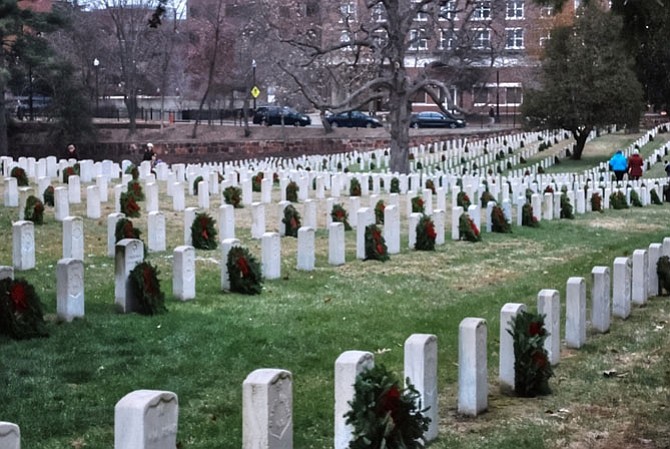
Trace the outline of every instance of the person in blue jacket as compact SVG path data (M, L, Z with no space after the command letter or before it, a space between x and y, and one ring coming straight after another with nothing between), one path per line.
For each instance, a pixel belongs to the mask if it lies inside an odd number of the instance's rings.
M622 181L624 175L627 171L628 164L627 163L627 159L624 155L622 150L618 150L611 158L609 162L610 168L614 173L617 181Z

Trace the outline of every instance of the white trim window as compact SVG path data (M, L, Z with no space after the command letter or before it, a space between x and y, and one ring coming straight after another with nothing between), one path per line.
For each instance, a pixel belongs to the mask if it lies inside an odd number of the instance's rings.
M523 28L505 28L506 44L506 49L524 49L524 32Z
M381 23L386 22L387 18L386 10L382 3L378 3L373 7L372 12L372 16L374 21L378 23Z
M478 50L489 49L491 48L491 33L490 29L480 28L474 30L475 32L473 43L473 48Z
M546 47L547 44L551 38L551 34L550 31L546 31L544 35L540 36L539 42L539 46L543 48Z
M350 32L346 30L342 30L339 39L340 44L348 44L352 42L352 38ZM346 50L350 50L352 48L348 47L343 48Z
M457 0L450 0L444 5L440 6L439 17L440 20L458 20L457 13Z
M414 19L415 21L424 22L428 21L428 15L425 11L426 5L422 5L421 8L417 14ZM422 0L412 0L413 7L415 7L415 4L419 3Z
M426 37L426 29L412 29L409 36L410 44L408 48L410 50L428 50L428 41Z
M342 23L346 21L355 21L357 12L356 3L352 1L347 2L343 2L340 6L340 14L341 16L339 22Z
M476 2L474 11L472 17L473 20L487 20L491 18L491 1L487 0L484 0Z
M540 10L540 16L543 18L549 18L553 17L554 13L554 7L552 6L542 6Z
M441 50L452 50L455 46L456 39L457 39L455 30L445 29L441 29L440 32L439 46L438 49Z
M524 0L508 0L506 6L506 19L524 19L524 12L525 4Z

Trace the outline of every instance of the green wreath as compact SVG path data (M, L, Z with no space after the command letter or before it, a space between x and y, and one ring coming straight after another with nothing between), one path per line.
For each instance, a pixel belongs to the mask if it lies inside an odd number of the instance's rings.
M388 249L381 231L375 224L366 226L365 231L365 256L366 260L379 260L383 262L389 260Z
M522 207L522 226L533 227L539 227L540 224L537 218L533 214L533 210L531 204L525 203Z
M425 209L424 201L422 197L420 196L416 196L411 199L411 203L412 213L424 213Z
M423 435L429 428L430 419L423 414L428 409L420 410L420 395L411 383L407 382L407 386L403 388L398 378L383 365L377 365L357 375L354 385L354 400L349 401L350 409L344 416L347 424L352 427L352 439L349 445L349 449L383 449L387 448L418 449L424 449Z
M610 204L612 208L616 210L623 209L628 209L629 207L626 198L625 194L621 191L614 191L610 196Z
M239 246L235 246L229 251L226 263L230 285L230 290L239 293L253 295L261 293L263 280L260 265L247 249Z
M574 219L573 207L566 193L563 193L560 198L560 218L565 219Z
M76 165L70 166L64 168L62 173L63 181L64 185L69 183L69 178L70 176L79 175L80 173L80 167L78 163Z
M135 202L142 201L145 199L145 194L144 194L142 186L140 182L136 180L130 180L127 185L127 193L132 196Z
M285 236L296 237L298 236L298 231L301 226L301 219L300 215L297 211L293 205L287 205L284 209L282 222L285 228Z
M436 190L435 185L433 180L429 179L425 181L425 188L431 190L432 194L436 194Z
M553 371L548 359L548 355L544 347L544 343L548 335L544 325L544 315L520 311L511 322L511 329L506 329L513 339L515 360L514 364L515 378L515 391L517 395L524 397L531 397L552 393L547 380L553 376Z
M630 190L630 201L632 206L635 207L643 207L643 206L638 193L634 190Z
M48 336L44 319L41 301L32 285L23 279L17 279L5 278L0 281L0 333L17 340Z
M494 196L490 193L488 189L482 193L482 194L480 198L480 203L482 208L486 208L489 202L493 201L495 202L496 201Z
M231 205L235 208L242 208L241 201L242 190L238 187L232 186L224 188L223 195L225 203Z
M491 214L491 221L492 219L491 228L492 232L503 233L511 233L511 224L507 220L504 214L503 209L497 205L492 208Z
M593 212L603 212L602 203L602 198L601 196L598 192L594 192L591 197L590 202L591 200L591 208Z
M331 212L331 218L333 222L339 222L343 223L346 231L350 231L352 229L348 221L348 213L344 207L339 203L333 205Z
M138 307L137 312L144 315L153 315L162 313L168 311L164 304L165 296L161 289L158 277L159 272L157 268L152 265L148 262L144 261L135 266L129 275L129 289L132 297L136 298Z
M652 189L650 193L651 201L652 204L657 205L662 205L662 202L656 190L657 189Z
M36 197L31 195L27 198L24 211L24 215L25 219L31 221L36 225L42 225L44 221L43 219L44 215L44 204Z
M463 213L459 218L459 238L466 241L475 242L481 241L481 233L477 226L467 213Z
M255 192L260 192L261 190L261 182L264 176L263 172L259 172L254 176L252 178L252 191Z
M44 190L43 195L43 203L48 206L53 207L54 207L55 201L54 203L55 190L53 186L50 185Z
M464 192L462 191L457 194L457 206L458 206L462 207L466 212L471 204L471 202L469 196Z
M436 233L434 224L431 218L427 215L423 215L416 227L416 236L415 249L423 251L434 251L435 247Z
M298 201L298 195L299 188L298 184L294 181L292 181L287 184L285 191L286 195L286 200L291 202L293 203L297 203Z
M361 196L361 186L359 180L356 178L352 178L350 181L349 191L349 195L352 196Z
M397 177L393 177L390 182L390 193L400 193L400 182L398 178Z
M195 196L199 195L198 194L198 184L205 179L201 176L198 176L194 179L193 184L193 191Z
M384 213L386 205L385 204L383 200L379 200L376 204L374 209L375 215L375 220L376 224L380 224L383 225L384 223Z
M132 194L127 192L122 192L120 198L120 210L125 216L135 218L140 216L140 208Z
M24 169L20 167L16 166L17 167L13 167L9 175L17 180L17 186L21 187L23 186L27 186L29 185L29 181L26 173Z
M130 174L131 175L133 180L138 180L139 178L139 173L138 169L134 164L130 164L126 169L124 173L126 174Z
M141 230L135 228L133 222L127 218L122 218L117 221L115 228L115 242L117 243L123 239L140 239L141 234Z
M217 236L217 232L214 219L206 212L196 214L195 218L191 226L192 243L194 247L198 249L211 250L216 249L218 245Z

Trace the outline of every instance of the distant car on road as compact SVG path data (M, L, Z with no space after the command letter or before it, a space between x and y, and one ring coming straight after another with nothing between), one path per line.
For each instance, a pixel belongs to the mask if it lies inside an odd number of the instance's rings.
M333 128L339 127L372 128L382 127L383 125L378 119L360 111L347 111L349 112L344 112L327 116L326 119Z
M282 120L285 125L302 126L307 126L311 124L311 118L305 114L300 113L292 108L284 106L259 106L255 112L252 121L255 124L260 124L268 126L282 124Z
M426 112L420 112L412 115L410 122L410 126L413 128L427 128L431 127L435 128L440 127L453 128L462 128L466 126L465 120L456 118L452 116L446 115L440 112L424 111Z

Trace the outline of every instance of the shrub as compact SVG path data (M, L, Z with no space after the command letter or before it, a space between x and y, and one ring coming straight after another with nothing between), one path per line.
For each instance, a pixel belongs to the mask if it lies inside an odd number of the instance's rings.
M259 263L244 247L236 246L229 251L226 263L230 285L230 291L239 293L253 295L261 293L263 280Z
M547 352L544 348L544 342L548 334L544 326L544 315L535 314L522 311L511 321L511 328L506 331L513 337L515 361L514 365L515 377L515 394L524 397L531 397L552 393L548 383L549 378L553 376L553 371L549 362Z
M420 395L409 381L406 387L402 388L399 380L382 365L378 365L358 375L354 385L354 398L349 403L350 409L345 415L346 423L352 427L352 438L349 449L424 449L423 435L428 429L430 419L422 414L426 411L420 409Z

